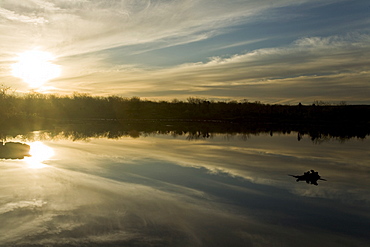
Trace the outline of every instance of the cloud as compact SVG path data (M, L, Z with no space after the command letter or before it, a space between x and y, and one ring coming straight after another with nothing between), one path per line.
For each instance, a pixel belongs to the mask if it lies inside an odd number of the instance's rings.
M211 57L208 62L191 63L165 68L147 68L133 65L127 66L114 66L106 67L104 57L101 61L100 67L93 69L83 78L62 78L61 80L76 86L73 90L78 90L83 87L87 90L109 94L119 91L128 96L136 95L145 97L156 96L169 97L183 94L185 98L190 94L196 94L208 97L239 97L250 98L268 92L264 97L267 102L279 102L283 99L293 102L302 102L310 103L320 98L324 98L336 100L347 100L349 88L353 100L366 101L369 89L367 76L369 72L370 64L368 60L370 54L369 35L349 35L343 36L315 37L301 38L286 46L253 50L242 54L238 54L228 57ZM108 84L115 90L110 91L106 88ZM88 81L90 85L85 84L84 81Z
M18 14L13 11L8 10L6 9L0 8L0 16L7 19L11 21L16 21L26 23L39 24L43 24L47 22L47 20L42 17L38 17L34 15L28 15L30 16Z
M41 24L30 37L39 36L38 42L44 46L52 49L59 50L60 54L69 55L98 51L114 47L162 41L171 46L199 39L202 33L208 33L205 37L221 32L226 32L223 28L242 23L252 16L260 15L271 8L300 4L309 1L295 1L285 0L277 2L273 1L241 1L237 0L224 2L184 0L176 1L106 1L97 0L91 1L48 1L38 0L17 2L5 0L1 11L2 15L9 19ZM21 27L13 22L12 27ZM22 25L22 29L28 28Z

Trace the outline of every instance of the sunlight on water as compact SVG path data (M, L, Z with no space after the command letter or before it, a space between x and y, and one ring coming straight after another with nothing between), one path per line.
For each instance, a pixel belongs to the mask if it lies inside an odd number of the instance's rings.
M170 134L143 134L138 138L132 138L129 130L107 136L106 132L97 133L87 129L82 132L68 130L62 134L38 131L6 141L30 145L25 158L0 160L0 246L169 246L173 247L184 246L280 246L289 247L298 246L368 246L370 223L369 161L370 153L370 139L349 139L345 142L336 140L315 143L307 135L297 138L297 131L289 134L275 133L233 133L204 135L197 132L174 136ZM317 171L326 181L319 181L317 185L288 175L298 176L311 169ZM21 149L20 144L6 144Z
M46 145L39 141L28 144L30 145L30 157L26 157L25 160L29 166L29 168L36 169L47 167L49 165L44 164L43 162L51 158L54 154L54 150Z

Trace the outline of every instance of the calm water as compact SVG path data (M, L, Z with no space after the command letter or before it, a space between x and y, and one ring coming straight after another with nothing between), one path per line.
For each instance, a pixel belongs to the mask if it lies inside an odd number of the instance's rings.
M41 132L35 132L25 136L12 137L6 141L22 141L30 144L32 157L15 160L0 160L0 246L311 246L370 246L370 230L370 140L366 139L312 141L309 136L297 141L297 133L267 135L215 134L207 138L192 139L185 135L175 137L165 134L142 136L136 139L134 134L113 139L102 137L79 138L75 135L51 135ZM287 174L300 175L312 168L328 181L319 181L317 186L302 181L298 182Z

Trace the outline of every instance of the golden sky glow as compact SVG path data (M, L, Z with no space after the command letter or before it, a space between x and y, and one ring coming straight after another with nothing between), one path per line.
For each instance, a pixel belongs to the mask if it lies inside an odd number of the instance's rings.
M185 99L191 95L211 99L239 99L258 100L264 103L311 103L315 100L355 103L369 103L370 86L368 81L370 70L370 19L367 0L329 0L324 2L320 0L245 0L216 1L212 0L152 1L120 0L116 1L96 0L25 0L19 1L3 0L0 4L0 82L23 93L33 89L63 94L81 92L105 96L113 94L126 97L137 96L150 99ZM56 60L19 59L20 54L32 54L36 46L39 52L49 52Z

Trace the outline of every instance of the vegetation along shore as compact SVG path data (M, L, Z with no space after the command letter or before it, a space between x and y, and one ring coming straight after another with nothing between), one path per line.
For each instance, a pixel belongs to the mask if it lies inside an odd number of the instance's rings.
M20 125L31 125L37 123L55 121L107 120L123 122L131 124L141 122L206 122L214 124L218 122L231 123L257 129L262 127L265 131L267 126L290 126L289 129L320 128L335 131L361 131L368 134L370 122L370 105L348 105L344 103L333 105L322 102L315 102L310 105L291 105L265 104L258 102L248 102L247 100L222 102L223 101L210 101L205 99L190 97L185 101L176 100L168 101L157 101L143 100L138 97L126 98L115 96L103 97L93 96L86 94L76 93L71 96L63 96L51 94L31 93L20 96L9 93L3 90L0 95L0 127L5 128Z

